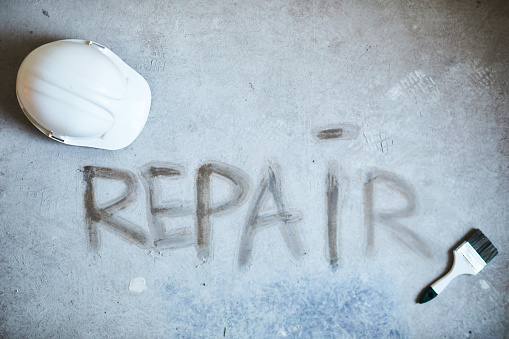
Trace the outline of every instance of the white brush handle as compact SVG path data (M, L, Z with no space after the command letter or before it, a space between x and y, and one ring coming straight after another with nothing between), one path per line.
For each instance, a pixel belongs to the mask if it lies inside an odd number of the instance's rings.
M473 266L469 262L458 250L453 251L454 259L453 267L451 269L448 273L431 285L433 289L437 294L441 293L450 282L455 278L460 275L464 274L475 275L477 272Z

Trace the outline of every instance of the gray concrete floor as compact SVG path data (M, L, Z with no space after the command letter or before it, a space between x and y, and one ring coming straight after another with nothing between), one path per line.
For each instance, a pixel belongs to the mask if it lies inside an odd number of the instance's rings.
M4 1L0 1L0 328L1 337L147 337L260 337L401 337L418 338L456 337L506 338L509 326L508 232L509 13L509 1L142 1ZM108 47L147 79L152 91L152 108L145 128L135 142L121 151L108 151L62 145L41 134L22 113L15 96L16 71L27 54L41 44L65 38L93 40ZM480 228L501 253L476 276L461 276L431 303L416 304L419 293L451 265L452 250L471 228ZM174 206L173 212L151 214L151 207ZM113 203L121 196L129 197L123 206ZM101 208L99 223L90 218Z

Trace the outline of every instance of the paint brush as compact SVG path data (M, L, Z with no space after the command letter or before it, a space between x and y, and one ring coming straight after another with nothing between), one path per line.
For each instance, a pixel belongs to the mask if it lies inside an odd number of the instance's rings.
M484 234L479 230L475 230L469 238L453 251L454 258L454 262L450 271L423 291L423 292L418 302L422 304L431 300L444 290L447 285L456 277L463 274L476 275L480 271L497 255L498 251Z

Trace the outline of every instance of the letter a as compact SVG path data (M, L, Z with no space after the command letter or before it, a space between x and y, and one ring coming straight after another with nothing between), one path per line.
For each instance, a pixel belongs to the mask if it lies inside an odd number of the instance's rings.
M266 175L261 181L255 194L250 207L241 240L239 252L238 265L241 270L246 269L250 263L252 254L254 239L257 230L263 227L274 226L278 221L280 231L293 256L296 257L302 256L304 253L298 230L293 223L301 218L287 210L284 204L280 182L273 169L269 167ZM272 194L277 207L277 212L275 213L260 216L261 208L268 197L268 193Z

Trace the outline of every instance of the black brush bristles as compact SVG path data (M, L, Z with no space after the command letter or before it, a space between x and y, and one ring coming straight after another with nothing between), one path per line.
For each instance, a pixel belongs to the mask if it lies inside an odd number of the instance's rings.
M484 234L479 230L475 230L471 237L467 240L470 244L476 251L481 257L487 265L498 253L498 251Z

